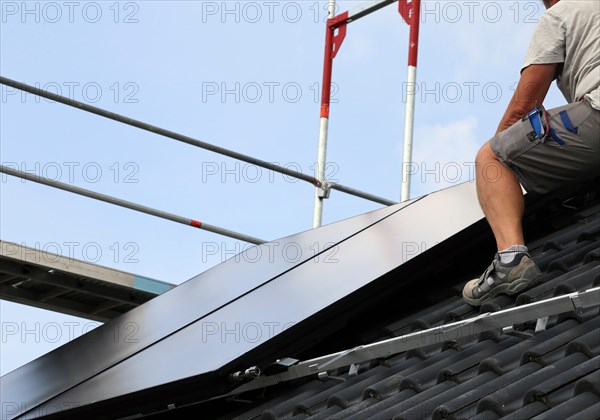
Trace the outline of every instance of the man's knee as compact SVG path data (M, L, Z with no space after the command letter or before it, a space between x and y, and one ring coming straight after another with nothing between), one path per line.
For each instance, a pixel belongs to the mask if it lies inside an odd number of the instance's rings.
M476 179L478 182L485 181L485 183L497 183L503 176L511 174L512 170L505 165L491 147L489 140L480 149L476 158Z
M481 164L486 163L492 161L497 161L498 159L495 153L492 149L490 145L489 141L488 141L481 147L477 154L476 158L476 162L477 164Z

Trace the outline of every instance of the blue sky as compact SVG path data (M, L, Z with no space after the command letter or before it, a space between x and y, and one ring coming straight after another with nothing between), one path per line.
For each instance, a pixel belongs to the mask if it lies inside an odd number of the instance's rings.
M5 76L246 154L312 174L317 154L324 35L327 1L251 2L193 1L1 2L0 73ZM269 240L311 229L314 188L306 182L292 180L240 162L1 86L0 115L0 159L2 163L75 185ZM541 1L423 1L416 107L414 159L418 170L413 181L413 198L472 178L474 155L481 144L492 136L516 83L529 40L543 9ZM179 284L248 246L227 238L3 175L0 184L0 239ZM334 63L334 84L328 155L328 178L397 201L400 193L408 30L393 5L349 25L347 37ZM62 344L98 323L1 301L2 339L0 343L0 374L4 374ZM324 224L382 207L335 191L325 203ZM555 86L546 101L548 108L563 103ZM339 10L346 10L365 1L339 1Z

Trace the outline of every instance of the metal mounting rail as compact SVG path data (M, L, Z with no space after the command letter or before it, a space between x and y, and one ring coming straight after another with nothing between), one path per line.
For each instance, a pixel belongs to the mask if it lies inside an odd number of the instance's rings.
M0 84L14 88L88 112L128 125L207 150L235 159L295 178L306 181L319 188L323 186L321 181L314 177L292 169L281 166L196 139L189 136L178 133L112 112L35 87L4 77L0 75ZM389 206L398 203L393 201L335 183L328 183L329 187L354 196Z
M0 173L5 173L9 175L24 179L91 198L108 203L179 223L196 228L209 231L243 241L255 244L262 244L267 241L250 236L208 224L192 219L187 218L117 198L71 185L66 184L5 166L0 164Z
M285 371L271 375L258 376L259 371L257 367L252 367L243 372L237 372L231 375L232 379L241 378L255 378L228 393L214 398L221 398L236 395L251 390L258 389L299 378L314 375L321 377L327 377L327 371L379 358L386 358L392 355L413 349L477 335L485 331L499 331L505 333L511 333L513 325L536 319L541 320L549 316L600 305L600 287L596 287L583 292L576 292L492 313L485 313L476 317L409 334L354 348L305 361L298 362L291 359L283 359L288 366L280 369Z

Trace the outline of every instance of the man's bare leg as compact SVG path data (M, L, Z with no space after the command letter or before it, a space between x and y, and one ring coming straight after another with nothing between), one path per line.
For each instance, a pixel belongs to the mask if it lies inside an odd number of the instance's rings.
M524 199L521 187L516 176L504 165L498 159L487 141L479 152L476 159L476 184L479 201L482 209L491 227L497 242L498 252L514 245L525 245L522 228L522 219L524 212Z
M474 306L479 306L500 294L514 295L538 283L542 277L541 272L532 260L524 243L522 228L522 219L524 212L524 199L520 185L516 176L504 165L499 161L487 141L478 153L476 160L477 165L476 182L479 201L483 211L493 231L497 243L498 253L492 263L479 279L475 279L468 282L463 289L463 298L465 302Z

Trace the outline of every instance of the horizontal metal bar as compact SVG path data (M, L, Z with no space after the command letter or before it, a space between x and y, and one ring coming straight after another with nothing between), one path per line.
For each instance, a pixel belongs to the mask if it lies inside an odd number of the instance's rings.
M348 23L359 19L365 16L391 4L399 0L378 0L365 3L355 8L348 11L348 17L347 21Z
M257 244L265 243L267 241L250 236L242 234L229 230L200 222L196 220L183 217L159 210L120 199L78 187L70 185L18 170L0 164L0 172L20 178L28 180L84 196L140 212L164 219L172 221L196 228L209 231L246 242Z
M360 191L337 183L328 183L329 188L333 189L352 195L362 198L385 205L389 206L394 205L399 203L381 197Z
M81 102L62 96L19 82L0 76L0 83L5 85L73 107L116 121L132 126L191 145L236 159L261 167L299 179L306 181L318 187L322 186L316 178L303 173L227 149L195 139L191 137L168 130L137 120L118 114Z
M583 292L576 292L492 313L486 313L476 317L397 337L304 361L290 367L284 372L269 376L262 376L237 388L225 396L236 395L250 390L257 389L283 382L320 373L358 363L380 358L385 358L395 354L413 349L441 343L454 339L476 336L485 331L501 331L505 327L535 319L571 311L577 309L600 305L600 287L596 287Z
M227 149L198 140L191 137L168 130L96 107L19 82L0 76L0 83L5 85L70 106L119 122L191 145L236 159L295 178L306 181L319 188L323 187L321 182L316 178L297 171ZM382 199L367 193L354 189L344 187L339 189L340 191L355 195L362 198L380 203L386 204Z

